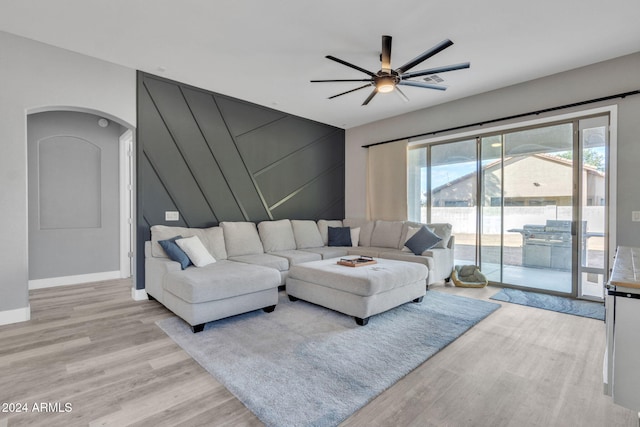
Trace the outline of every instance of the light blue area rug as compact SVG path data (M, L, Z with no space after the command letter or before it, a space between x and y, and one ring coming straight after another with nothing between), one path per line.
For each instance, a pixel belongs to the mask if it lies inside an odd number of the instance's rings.
M157 322L160 327L201 365L221 382L267 426L335 426L498 308L499 304L436 292L429 291L421 304L409 303L371 318L367 326L357 326L353 318L303 301L290 302L283 291L274 313L265 313L260 310L207 324L203 332L194 335L185 322L176 317Z
M601 303L575 299L519 290L508 288L504 288L490 298L491 299L559 312L569 314L601 320L604 320L605 312L604 305Z

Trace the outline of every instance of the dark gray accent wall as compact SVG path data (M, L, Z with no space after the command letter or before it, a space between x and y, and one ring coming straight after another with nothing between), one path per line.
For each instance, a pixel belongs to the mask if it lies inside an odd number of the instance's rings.
M222 221L260 221L272 219L327 219L344 217L344 130L338 128L144 73L138 71L137 92L137 264L137 288L144 288L144 242L150 238L150 226L158 224L197 227L213 226ZM179 211L180 221L165 222L165 211Z

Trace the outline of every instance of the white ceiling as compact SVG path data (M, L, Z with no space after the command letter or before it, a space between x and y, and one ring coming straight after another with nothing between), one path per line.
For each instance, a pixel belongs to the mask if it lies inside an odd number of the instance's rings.
M376 0L237 0L233 1L211 0L1 0L0 5L0 30L22 36L304 117L344 128L355 126L631 53L640 51L640 0L487 0L483 1L465 0L431 1L427 0L382 1ZM398 67L444 39L450 39L456 44L412 69L417 70L469 61L471 69L440 74L449 88L446 92L410 87L402 87L411 102L405 103L394 93L378 94L368 106L360 106L371 90L365 89L331 100L326 97L357 87L360 83L309 83L310 79L367 78L364 74L324 58L329 54L375 72L380 68L379 57L383 33L393 36L392 67Z

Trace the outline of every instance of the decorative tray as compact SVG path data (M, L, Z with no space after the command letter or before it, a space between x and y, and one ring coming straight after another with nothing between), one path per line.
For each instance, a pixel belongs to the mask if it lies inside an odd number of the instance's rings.
M337 264L350 267L358 267L368 265L376 264L378 262L371 257L361 256L357 258L341 258L337 263Z

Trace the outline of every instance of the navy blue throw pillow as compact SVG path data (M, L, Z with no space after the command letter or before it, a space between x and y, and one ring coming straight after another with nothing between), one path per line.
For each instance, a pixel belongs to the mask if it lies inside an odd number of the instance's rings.
M181 266L182 271L190 265L191 265L191 261L187 255L175 242L178 239L182 238L181 234L170 239L158 241L171 260L178 262Z
M328 227L328 246L352 246L352 242L351 238L350 227Z
M410 239L406 241L405 246L409 248L415 255L420 255L426 250L430 249L442 240L442 239L425 226L422 226Z

